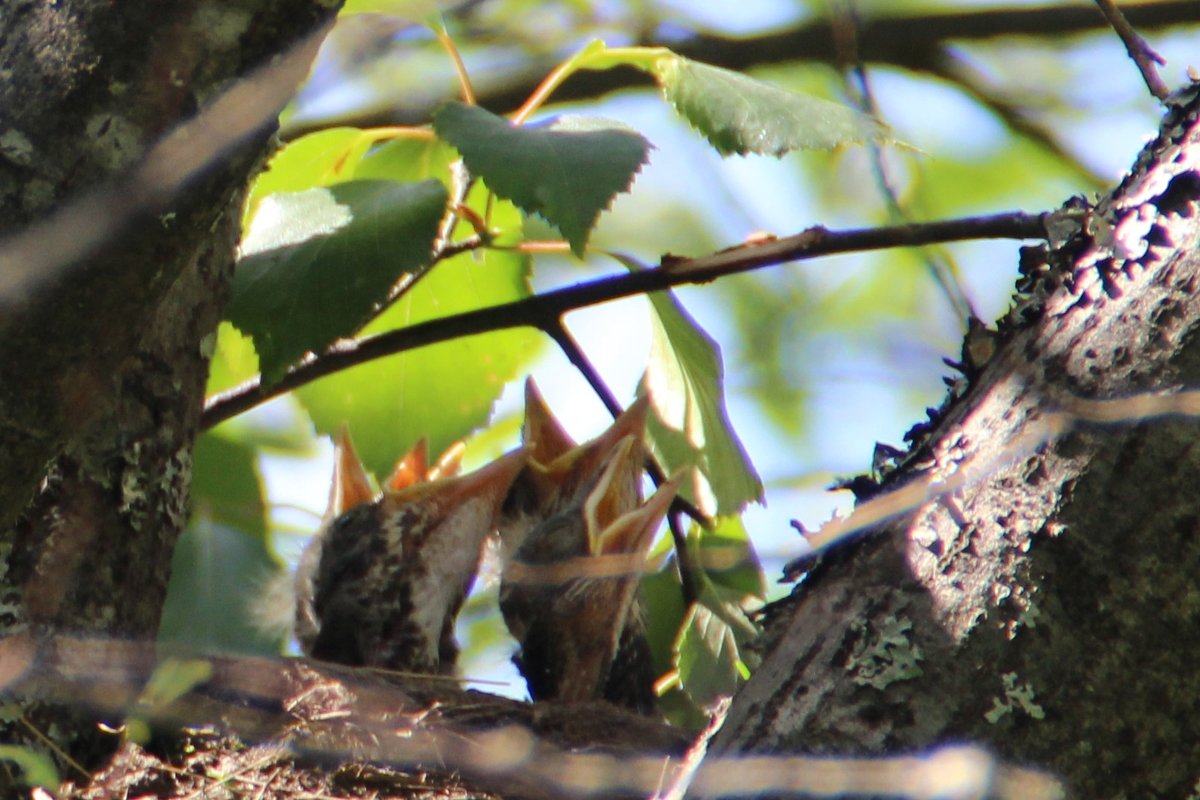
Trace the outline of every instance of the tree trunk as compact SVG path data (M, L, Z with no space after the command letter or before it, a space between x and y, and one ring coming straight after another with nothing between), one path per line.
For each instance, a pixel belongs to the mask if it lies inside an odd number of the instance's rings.
M878 489L930 485L921 506L814 560L807 578L771 617L770 634L777 644L737 699L712 749L715 753L792 751L847 754L894 753L958 740L986 744L1002 759L1042 766L1059 775L1076 797L1184 797L1195 787L1200 753L1196 714L1200 693L1200 596L1194 582L1200 571L1200 435L1194 418L1154 419L1131 403L1123 407L1079 402L1200 384L1200 348L1192 335L1200 318L1200 101L1194 85L1169 108L1160 137L1143 151L1128 179L1093 208L1075 200L1074 223L1052 232L1053 246L1025 249L1023 288L993 341L995 353L973 369L930 422L915 429L913 447ZM973 471L979 476L955 492L940 493L937 485ZM1125 425L1096 424L1117 415Z
M5 117L0 136L0 216L7 234L49 216L88 192L101 191L93 224L108 224L107 207L141 203L110 219L119 229L74 264L53 264L0 298L0 532L0 636L41 639L64 630L152 641L156 634L174 543L186 520L190 460L216 324L226 296L240 220L240 195L264 154L274 119L157 208L144 197L100 189L137 163L152 145L235 79L302 39L332 14L331 4L305 0L158 3L10 0L0 15L0 60L5 66L0 102ZM23 706L24 719L5 739L27 739L31 727L50 733L67 755L87 766L90 753L111 749L117 740L53 705ZM0 258L8 274L25 266L14 263L12 238Z
M1029 289L1001 327L996 351L919 437L882 490L1002 462L983 478L822 557L793 597L771 615L775 648L735 702L713 752L779 751L842 753L889 752L957 740L986 742L1003 758L1042 765L1063 776L1077 796L1184 796L1194 785L1200 749L1195 723L1200 637L1196 630L1200 513L1190 495L1200 483L1200 456L1190 420L1154 421L1114 428L1085 424L1026 453L1027 432L1079 397L1101 398L1198 383L1200 354L1190 335L1200 317L1197 283L1200 188L1200 102L1193 90L1170 111L1161 138L1146 150L1131 178L1087 214L1061 218L1057 246L1026 252ZM184 521L190 459L212 335L231 272L240 194L265 150L264 130L194 182L167 207L143 209L118 235L77 263L0 297L0 630L0 678L11 676L22 636L53 650L53 632L152 640L166 588L171 551ZM117 175L228 82L298 40L333 12L322 0L182 0L172 3L6 0L1 18L0 232L9 233ZM27 740L30 728L52 733L59 748L86 768L116 743L85 718L48 703L24 706L4 741ZM0 795L15 792L0 773Z

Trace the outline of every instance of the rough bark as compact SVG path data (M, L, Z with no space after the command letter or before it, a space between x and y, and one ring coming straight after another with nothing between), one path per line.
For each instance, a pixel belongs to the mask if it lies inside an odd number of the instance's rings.
M215 328L231 274L241 192L263 155L270 135L270 124L197 177L164 206L138 208L104 244L75 263L61 265L0 299L0 529L0 633L41 636L66 630L150 640L156 634L174 543L185 521L191 454ZM0 15L0 109L0 217L6 234L47 217L85 192L97 190L138 162L149 146L191 115L228 84L315 30L334 10L313 0L153 3L13 0ZM23 708L32 726L51 732L68 754L86 764L90 751L115 745L53 705ZM113 193L107 203L136 203L142 199Z
M793 751L858 754L904 751L952 741L984 742L1004 759L1039 765L1061 775L1073 797L1185 797L1196 783L1200 751L1195 715L1200 689L1200 606L1193 581L1200 570L1200 436L1194 419L1155 419L1114 426L1081 423L1033 450L1017 448L1058 409L1078 407L1072 397L1103 399L1200 384L1200 292L1200 102L1195 85L1168 112L1159 137L1143 151L1127 180L1090 210L1074 201L1077 223L1053 245L1025 251L1023 290L999 329L995 353L917 434L911 452L879 488L884 491L918 480L945 479L975 465L998 465L984 477L821 557L791 597L772 614L771 634L778 643L737 699L713 748L716 753Z
M1194 726L1197 600L1191 581L1200 560L1200 513L1191 497L1200 472L1193 423L1173 420L1112 429L1084 427L826 558L772 619L777 646L737 700L714 751L884 752L959 739L988 742L1002 757L1048 766L1065 777L1079 796L1183 796L1193 786L1200 748ZM98 252L18 296L0 297L0 624L0 678L39 668L20 653L67 653L43 634L65 630L145 640L153 636L186 501L188 466L211 336L230 271L238 195L262 154L266 132L190 186L184 199L142 217ZM1067 394L1100 398L1198 382L1200 357L1192 333L1200 316L1196 287L1200 144L1195 96L1187 97L1127 180L1056 247L1028 260L1037 273L984 369L926 430L884 489L976 459L987 464ZM146 147L228 81L313 28L330 10L311 0L169 3L10 0L0 16L0 211L11 231L133 164ZM116 743L50 705L23 710L79 761ZM124 709L137 689L107 699ZM286 699L274 688L262 701ZM0 793L14 788L0 775Z

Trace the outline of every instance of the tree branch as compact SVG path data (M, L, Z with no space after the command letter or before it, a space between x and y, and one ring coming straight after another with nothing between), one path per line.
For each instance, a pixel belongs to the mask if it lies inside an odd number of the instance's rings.
M220 754L220 778L207 779L207 769L183 769L152 757L144 758L130 777L148 789L159 770L182 772L181 787L197 786L193 797L236 774L259 776L293 760L323 763L382 764L403 772L398 775L368 773L370 782L355 767L338 776L341 787L367 785L374 796L412 796L386 789L405 780L404 770L422 772L421 788L437 787L438 773L454 773L466 779L468 787L522 799L661 796L663 785L689 789L688 797L723 798L771 794L946 796L985 796L1011 800L1048 800L1062 796L1055 779L1037 771L1005 763L979 748L952 745L921 754L859 758L774 754L753 759L705 757L705 746L717 726L713 724L691 748L685 731L602 703L527 703L465 690L445 678L348 667L304 659L191 655L187 662L205 667L205 677L188 685L186 674L166 663L156 674L171 676L182 691L169 702L146 702L146 686L156 673L156 651L148 643L62 637L39 648L20 638L0 640L0 655L15 674L0 676L5 689L58 694L106 715L126 717L169 731L198 720L219 720L218 730L250 744L266 742L261 749L233 747L227 738ZM188 764L208 766L205 759L188 759ZM107 788L104 775L94 784Z
M0 13L0 107L4 108L5 152L0 162L0 309L0 450L5 454L0 469L0 637L54 638L60 630L152 639L159 626L174 544L186 521L192 452L211 351L200 344L214 335L232 274L244 189L272 145L276 115L303 76L335 9L314 0L196 0L137 6L90 0L55 5L15 0ZM84 711L50 694L18 698L0 725L0 737L91 768L118 743ZM17 770L0 770L0 797L21 795Z
M950 42L989 41L1006 36L1027 36L1051 39L1106 29L1104 19L1091 8L1054 6L1041 8L1000 9L903 16L880 16L863 19L859 42L863 62L890 65L919 72L936 72L943 48ZM829 20L819 19L782 31L746 38L698 35L670 44L679 54L717 66L740 71L767 64L813 62L835 65L837 56ZM518 108L536 87L539 80L556 65L558 56L553 54L539 61L531 57L519 74L505 81L504 75L492 74L491 87L479 87L479 104L499 113ZM629 68L599 72L580 72L554 93L556 102L588 100L624 89L649 85L646 75ZM406 104L402 98L382 108L371 108L337 117L337 123L364 127L425 122L440 100ZM1166 0L1129 7L1125 13L1131 24L1145 30L1197 23L1195 0ZM292 138L326 127L331 121L307 119L285 127L281 135ZM643 41L633 44L663 44Z
M610 413L615 418L623 411L616 398L560 318L555 326L546 332L556 343L568 359L584 377ZM682 596L685 608L697 600L695 571L687 548L686 537L675 513L669 516L669 527L673 540L681 582ZM702 511L684 498L677 495L672 502L672 510L684 512L703 526L708 527L711 523ZM645 468L657 488L667 480L664 471L648 451L645 460Z
M1162 102L1169 96L1169 89L1158 74L1154 64L1162 65L1166 63L1165 59L1151 48L1147 42L1136 32L1126 17L1113 0L1095 0L1098 6L1125 46L1130 57L1138 68L1147 87L1154 96Z
M1116 427L1114 421L1195 413L1196 396L1179 394L1178 387L1200 385L1198 258L1200 87L1194 86L1166 114L1158 137L1139 154L1128 177L1091 207L1085 223L1058 233L1052 246L1027 250L1020 302L1002 318L994 350L968 381L956 384L942 406L906 437L913 446L883 477L889 503L926 484L931 500L880 523L870 534L827 551L789 599L768 611L766 657L736 699L711 751L719 753L819 748L825 753L926 746L951 739L986 744L1001 756L1041 765L1060 775L1072 796L1185 796L1193 787L1200 742L1171 732L1186 729L1198 683L1183 665L1196 662L1200 647L1181 599L1200 563L1192 488L1200 475L1196 425L1191 419ZM1076 420L1088 420L1062 436L1051 437ZM1166 751L1172 758L1138 757Z
M868 68L861 58L858 43L858 29L861 23L849 3L832 6L831 17L839 51L839 69L847 92L865 114L880 120L885 120L875 97ZM934 282L940 289L965 330L970 320L978 316L965 289L958 279L957 268L945 254L923 249L920 256ZM884 160L884 152L880 142L872 140L867 143L872 171L878 191L887 209L891 223L912 222L911 214L899 197Z
M567 312L625 297L657 291L681 285L705 283L724 276L824 255L987 238L1018 239L1045 239L1045 215L1011 212L988 216L840 231L814 227L789 237L735 247L697 258L663 257L659 268L593 280L501 305L479 309L356 340L339 342L319 356L308 356L274 385L263 386L259 377L213 397L206 404L201 424L204 430L275 397L330 374L376 359L454 338L517 327L534 327L550 334Z

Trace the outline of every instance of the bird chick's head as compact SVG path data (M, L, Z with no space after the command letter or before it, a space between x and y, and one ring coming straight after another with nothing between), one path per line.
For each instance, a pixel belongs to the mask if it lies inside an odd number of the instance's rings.
M528 463L514 482L502 512L499 526L506 560L516 553L532 527L546 520L580 505L596 485L620 442L627 437L632 439L628 462L634 466L622 475L632 487L628 509L640 502L641 461L644 457L643 440L649 399L643 397L634 402L600 435L578 446L567 433L549 409L531 377L526 384L526 406L522 437L528 456Z
M338 436L333 485L325 523L303 555L297 575L296 634L305 653L336 662L427 672L451 669L456 651L452 635L453 621L475 576L484 540L493 531L501 503L526 460L523 449L511 453L468 475L457 476L462 449L456 446L430 467L424 440L400 460L377 496L345 432Z
M508 628L521 647L515 659L535 700L583 701L603 698L641 709L654 707L649 685L654 680L647 661L643 684L634 685L630 697L620 696L625 684L610 692L609 681L623 639L639 638L640 624L630 628L646 554L678 488L678 478L665 482L649 500L641 504L637 491L643 459L640 442L627 435L616 444L595 483L579 504L535 523L504 570L499 602Z

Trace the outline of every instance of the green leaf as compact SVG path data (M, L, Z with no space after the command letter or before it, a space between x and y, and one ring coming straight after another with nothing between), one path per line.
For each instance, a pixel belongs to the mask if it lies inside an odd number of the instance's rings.
M394 140L373 149L359 161L354 173L354 179L381 179L404 182L417 182L433 178L449 186L451 182L450 165L459 156L448 144L437 139L406 139Z
M726 581L731 577L730 571L706 571L700 574L701 588L698 600L687 611L673 646L673 650L680 687L699 708L703 709L722 696L732 695L740 682L749 679L752 664L757 665L757 659L744 651L745 645L754 640L760 632L743 608L748 596L743 586L732 585ZM734 528L741 529L740 520L724 520L714 538L734 539L730 535ZM697 526L689 536L689 545L703 553L703 538L714 532L701 533ZM757 585L753 591L766 590L761 585L761 573L755 558L752 576L742 576L735 582L740 583L747 577Z
M17 745L0 745L0 759L18 765L22 773L19 780L27 786L43 786L49 789L54 789L62 782L59 776L59 771L54 768L54 760L45 753L39 752L30 747L21 747Z
M783 275L743 275L723 282L723 302L735 325L736 358L742 373L738 388L756 401L764 417L775 425L786 436L799 438L808 428L809 373L807 360L796 358L797 344L811 338L814 316L822 311L811 289L797 271ZM848 317L857 321L868 317Z
M547 124L518 127L482 108L449 102L436 112L433 125L438 135L458 149L471 173L481 178L500 196L511 200L527 213L540 215L560 230L576 255L581 255L600 212L607 209L617 194L629 189L637 172L646 163L650 144L640 134L614 121L587 117L559 117Z
M168 657L156 667L138 700L139 709L152 713L160 713L167 707L212 677L213 663L205 659Z
M498 581L494 581L469 596L459 615L457 625L461 634L459 640L463 647L458 662L462 674L480 677L495 672L496 668L508 660L512 645L512 638L500 614L495 613L498 606Z
M196 514L204 516L213 522L243 531L251 538L265 541L267 532L265 505L262 498L262 482L258 472L256 449L250 444L211 432L198 436L193 452L191 496L193 508Z
M692 728L704 722L704 708L719 696L733 692L739 682L746 679L757 658L743 648L758 635L758 629L746 614L748 609L759 606L766 590L761 567L740 518L724 517L715 519L710 530L694 524L688 532L688 549L699 590L699 602L685 609L675 567L671 561L665 568L644 576L639 590L647 612L645 619L656 674L675 674L676 681L660 699L661 708L673 724ZM668 543L662 544L664 554L670 548Z
M46 754L28 747L13 745L0 744L0 760L14 762L22 772L20 782L28 786L42 786L51 789L58 787L61 781L52 759Z
M282 646L283 632L262 630L251 611L258 608L270 579L277 579L282 570L268 546L261 482L256 469L256 452L253 447L210 433L198 437L193 456L192 481L193 515L173 554L171 579L160 625L159 640L201 649L261 654L278 654Z
M532 329L513 329L458 339L380 359L322 379L298 390L296 395L311 416L318 431L331 435L344 422L348 423L358 452L369 469L380 475L388 473L397 458L421 436L426 436L434 454L487 422L492 406L506 383L537 356L542 340ZM512 252L487 250L459 255L439 264L383 315L366 328L363 333L379 332L529 296L529 258ZM493 203L491 225L502 231L520 231L520 213L509 203ZM471 196L473 205L483 206L487 188L477 187ZM512 240L503 233L500 242Z
M678 58L674 52L664 47L642 47L638 46L609 48L602 40L592 40L567 63L574 61L577 69L606 70L616 67L630 67L653 75L660 60Z
M693 523L688 535L689 545L693 555L693 563L704 569L705 575L719 589L726 590L736 597L738 606L765 599L767 589L760 561L740 517L734 515L715 518L710 530Z
M736 514L750 501L762 502L763 490L761 481L733 429L725 407L722 363L718 344L702 330L668 290L649 295L653 309L651 353L648 365L639 387L639 394L650 394L652 412L648 420L647 431L650 448L668 473L687 468L695 470L690 480L685 481L680 493L710 514Z
M731 626L706 604L696 603L691 606L675 643L678 675L681 687L698 707L706 707L721 697L732 696L745 675L738 653L738 646Z
M446 4L445 0L347 0L339 13L343 16L367 13L380 14L415 21L421 21L432 15L437 14Z
M209 395L223 391L239 384L259 374L258 358L251 339L243 334L227 321L222 321L212 340L215 344L206 390Z
M645 619L646 630L656 674L661 675L674 669L676 660L674 646L686 612L679 579L672 560L666 568L646 573L640 583L641 598L646 610Z
M360 129L351 127L337 127L306 135L291 142L273 155L266 169L255 180L245 204L244 225L249 222L261 201L269 195L284 192L295 192L342 182L349 180L357 164L376 137Z
M1017 204L1032 208L1035 204L1052 205L1057 198L1095 188L1073 165L1049 152L1041 145L1019 136L1013 136L984 157L964 158L942 153L935 158L911 157L908 171L913 177L905 198L910 209L917 218L983 213Z
M212 663L204 659L184 659L169 657L156 667L130 715L126 720L126 735L129 740L144 745L151 739L151 719L161 716L171 704L211 678L213 669Z
M796 149L833 149L841 145L890 140L886 128L874 119L850 108L815 97L792 92L738 73L675 56L659 58L653 62L654 73L666 98L684 118L704 136L722 155L750 153L779 156Z
M429 263L433 243L448 196L442 183L430 179L414 185L383 181L358 181L293 193L273 194L262 201L243 242L228 313L229 320L254 339L266 385L278 381L290 365L309 351L320 351L339 338L354 334L387 297L389 288L406 272L415 272Z

